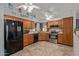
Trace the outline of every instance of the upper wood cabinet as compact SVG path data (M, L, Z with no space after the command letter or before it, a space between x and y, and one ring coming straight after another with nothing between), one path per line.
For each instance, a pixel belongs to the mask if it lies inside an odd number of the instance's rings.
M19 21L23 22L22 18L19 18L14 16L4 15L4 19L6 20L10 20Z
M15 17L6 15L4 15L4 20L15 20Z
M24 20L23 23L23 28L26 29L31 29L35 28L35 24L34 21L32 21Z
M35 27L35 23L36 22L32 21L32 29L36 28Z
M49 21L48 22L48 28L51 28L51 26L59 25L57 26L61 28L63 27L63 19L59 19L61 20Z
M19 21L23 22L23 29L34 29L35 27L35 22L28 19L24 19L13 16L5 15L4 18L6 20L10 20Z
M52 28L50 27L52 26L58 25L58 20L54 21L48 21L48 28Z
M63 28L63 19L59 19L61 20L58 20L58 26L61 28Z
M26 29L31 29L31 24L32 26L31 21L25 20L24 20L23 21L23 28Z

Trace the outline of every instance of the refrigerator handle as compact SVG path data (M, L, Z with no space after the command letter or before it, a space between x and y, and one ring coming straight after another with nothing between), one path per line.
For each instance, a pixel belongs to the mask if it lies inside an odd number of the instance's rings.
M6 25L6 41L8 38L8 25Z

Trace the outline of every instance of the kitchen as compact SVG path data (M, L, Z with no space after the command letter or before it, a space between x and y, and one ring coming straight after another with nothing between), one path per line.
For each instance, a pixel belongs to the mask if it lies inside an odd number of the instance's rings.
M67 27L64 31L64 27L66 26L64 25L69 26L68 29L68 30L69 31L70 30L71 31L72 29L74 27L70 27L72 26L72 23L71 23L73 19L72 17L62 18L67 20L64 20L68 23L66 23L61 19L59 20L53 21L49 21L45 23L46 22L42 23L41 22L42 27L39 32L35 30L36 27L34 26L36 26L34 21L32 21L28 19L23 19L23 20L20 18L13 16L5 15L4 17L5 19L3 20L8 21L8 20L11 21L16 21L17 22L18 21L23 23L23 45L22 43L23 47L25 47L29 45L33 44L39 41L46 41L52 43L58 44L62 44L66 45L73 46L72 33L72 32L69 33L68 31L67 33L66 29L67 30ZM62 38L64 37L68 39L66 39ZM63 21L65 24L65 25L63 24ZM22 42L21 40L20 44ZM14 19L16 20L13 20Z
M13 3L12 5L10 2L8 7L12 10L10 10L6 13L4 15L4 47L5 53L4 51L5 56L9 56L7 55L14 56L12 55L17 56L21 56L19 55L23 56L32 55L32 56L36 55L38 56L45 55L49 55L50 57L50 55L54 56L52 55L58 56L56 55L61 56L65 56L65 55L69 56L74 55L73 45L74 47L73 40L73 31L74 33L73 26L74 16L70 15L72 16L64 16L64 17L50 18L52 17L46 18L40 17L40 18L36 16L33 14L27 12L21 13L22 12L25 10L22 11L20 8L15 8L19 10L19 13L18 13L21 17L14 15L10 14L6 14L9 12L14 14L18 14L17 13L13 12L12 6L16 5L18 6L23 4ZM38 4L34 4L39 6L43 5L45 4L43 4L40 5L38 2ZM50 5L55 5L53 4L46 4L45 5L49 6ZM42 21L40 21L41 18L43 20L46 19L48 20ZM45 9L44 13L45 11L49 13L52 11L46 11ZM47 14L44 16L47 16L48 17ZM69 10L71 11L70 13L73 11ZM39 13L35 14L37 15ZM34 18L31 17L33 16ZM28 14L28 18L27 16ZM36 21L35 19L36 17ZM38 21L39 19L39 23ZM43 53L44 51L44 55ZM41 14L40 15L41 17ZM37 51L34 51L35 50Z

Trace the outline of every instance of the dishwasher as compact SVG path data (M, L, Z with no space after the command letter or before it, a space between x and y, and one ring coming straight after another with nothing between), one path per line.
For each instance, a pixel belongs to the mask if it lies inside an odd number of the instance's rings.
M38 33L35 33L34 36L33 44L34 43L38 42Z

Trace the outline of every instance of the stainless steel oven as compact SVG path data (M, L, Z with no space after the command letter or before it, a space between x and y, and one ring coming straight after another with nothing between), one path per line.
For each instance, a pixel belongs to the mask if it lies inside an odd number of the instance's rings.
M59 32L53 31L51 31L49 37L50 38L50 42L55 43L57 43L57 41L58 35L57 37L58 33Z

